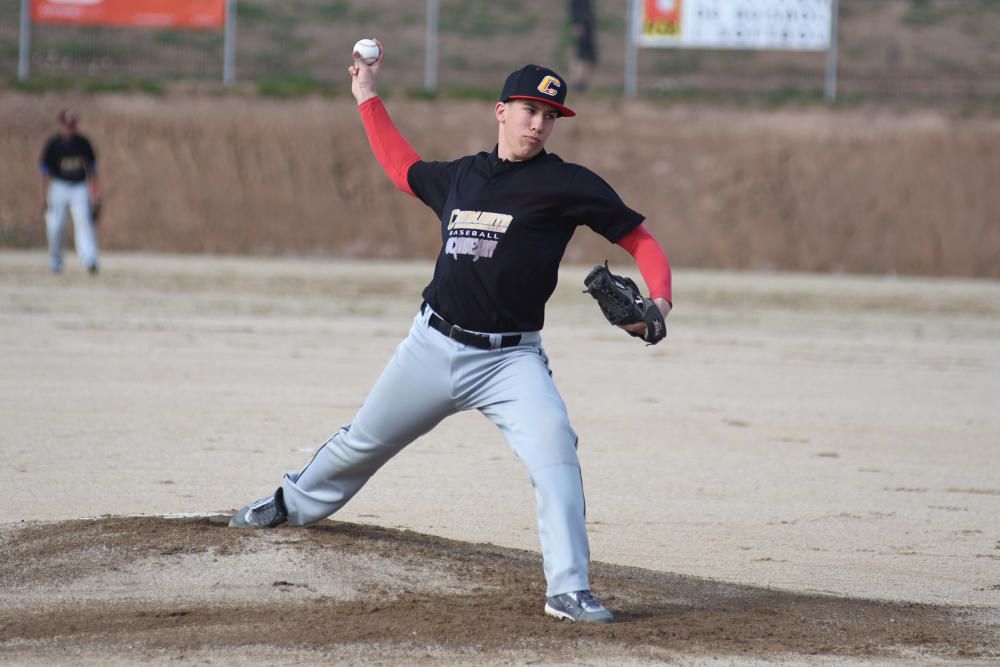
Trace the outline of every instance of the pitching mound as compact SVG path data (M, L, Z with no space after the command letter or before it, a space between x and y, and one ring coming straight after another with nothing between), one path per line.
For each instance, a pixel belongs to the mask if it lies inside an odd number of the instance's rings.
M987 614L974 609L896 603L791 593L597 563L593 567L594 587L620 620L611 626L585 626L556 621L542 614L544 588L539 557L529 552L447 540L417 533L328 521L309 528L283 527L267 531L227 529L225 516L185 519L138 517L8 525L0 530L0 661L39 665L68 660L76 664L126 664L194 659L233 664L386 663L483 664L510 663L610 664L721 659L842 661L927 658L968 662L1000 655L997 633Z

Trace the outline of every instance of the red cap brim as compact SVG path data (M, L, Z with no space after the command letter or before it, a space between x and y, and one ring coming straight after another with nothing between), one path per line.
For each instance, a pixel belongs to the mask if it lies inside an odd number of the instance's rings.
M555 102L550 99L535 96L521 95L512 95L507 99L529 99L538 101L552 106L559 112L561 117L571 117L576 116L576 113L570 108Z

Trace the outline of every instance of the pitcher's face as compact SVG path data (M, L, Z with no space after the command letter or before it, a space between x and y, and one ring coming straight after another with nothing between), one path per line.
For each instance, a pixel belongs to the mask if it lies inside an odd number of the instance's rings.
M541 152L553 130L559 114L555 107L544 102L528 99L515 99L508 102L497 103L495 112L500 128L498 144L499 157L512 161L521 161L531 159Z

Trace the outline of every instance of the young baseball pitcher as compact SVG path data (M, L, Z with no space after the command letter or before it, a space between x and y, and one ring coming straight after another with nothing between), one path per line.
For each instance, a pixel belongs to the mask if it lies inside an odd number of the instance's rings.
M411 327L354 418L329 439L301 471L286 475L274 494L241 508L229 522L234 527L272 527L288 521L303 526L330 516L346 504L382 465L449 415L475 408L498 426L528 472L536 494L538 527L547 588L544 612L564 620L612 623L612 614L590 591L588 538L585 525L585 502L575 433L551 376L541 341L545 304L555 289L560 261L575 230L582 225L627 249L636 260L652 297L645 300L658 322L655 333L641 320L620 326L654 344L666 334L662 319L671 309L671 270L662 248L642 224L643 216L627 207L607 183L588 169L566 162L544 149L558 119L576 115L566 104L567 82L553 70L530 64L508 75L494 109L499 136L494 149L448 162L424 162L394 126L376 89L385 54L380 43L378 56L369 66L356 51L349 71L362 122L377 160L398 189L423 201L437 215L442 242L433 273Z

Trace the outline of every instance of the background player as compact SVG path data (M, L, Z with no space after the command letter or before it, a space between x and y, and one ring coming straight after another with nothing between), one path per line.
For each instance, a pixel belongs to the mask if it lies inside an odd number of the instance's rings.
M661 247L642 225L643 216L628 208L608 184L585 168L564 162L544 149L558 118L576 115L565 103L567 83L554 71L531 64L509 75L494 110L499 128L496 148L450 162L423 162L393 124L377 92L378 75L384 59L384 49L370 67L356 54L351 71L353 92L375 156L397 188L424 201L438 216L443 244L421 306L410 329L350 424L341 428L300 472L287 474L276 492L237 511L230 526L271 527L289 520L301 526L328 517L346 504L384 463L447 416L475 408L496 424L527 469L536 493L538 526L547 586L546 614L577 621L610 623L614 616L590 593L589 553L581 472L576 450L577 438L550 373L540 337L545 303L555 289L559 264L571 236L581 224L626 248L635 256L657 306L666 315L670 309L670 269Z
M100 203L100 184L97 174L96 154L88 138L77 132L79 116L73 109L64 109L58 115L59 131L46 142L41 158L42 191L50 258L50 270L55 273L62 271L62 248L67 212L71 212L74 223L74 235L76 250L85 268L93 275L98 272L98 248L91 207Z
M574 48L570 60L570 75L573 86L581 92L588 88L597 60L598 53L596 39L596 16L592 0L569 0L569 13L570 31L574 41Z

